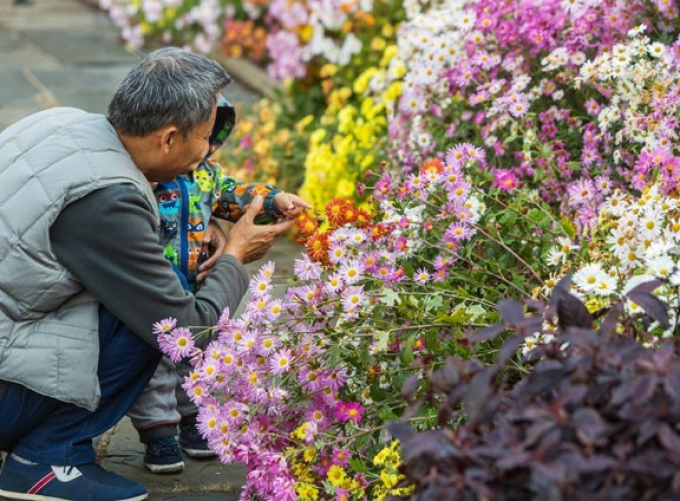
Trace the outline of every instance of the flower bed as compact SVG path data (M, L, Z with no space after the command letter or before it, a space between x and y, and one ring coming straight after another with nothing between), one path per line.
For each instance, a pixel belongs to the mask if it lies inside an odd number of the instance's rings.
M250 284L253 297L242 317L232 320L227 311L217 326L208 326L216 338L204 351L179 350L178 336L188 336L186 330L164 330L161 334L169 354L190 356L196 370L185 386L200 408L201 428L224 462L245 461L249 473L242 499L376 499L413 494L428 499L426 476L410 433L395 427L404 451L385 428L396 419L431 438L426 452L442 464L437 488L493 494L496 480L517 471L538 481L515 486L525 495L575 495L574 479L543 464L529 466L490 449L480 425L505 439L517 429L498 424L498 408L518 413L523 401L511 399L556 364L565 367L600 349L608 353L618 334L622 345L639 354L642 378L651 379L646 361L676 356L661 340L678 336L678 141L680 53L675 2L588 0L421 2L407 0L382 20L375 13L393 3L332 3L344 25L332 28L310 2L296 2L286 11L278 4L240 4L233 16L254 39L244 38L241 52L267 63L256 27L265 18L279 28L274 75L288 79L281 99L259 103L252 114L240 121L234 149L225 151L246 179L256 171L271 181L298 189L319 210L300 219L299 232L307 248L290 283L274 283L273 264L266 265ZM620 471L599 456L591 411L579 414L588 435L577 443L589 447L574 464L595 466L607 474ZM607 344L565 330L546 301L551 296L585 324L570 326L606 332ZM483 469L455 470L449 458L470 446L483 457ZM659 458L659 442L674 462L676 436L664 427L654 432L659 440L641 452ZM530 309L540 318L508 341L502 331L516 329ZM569 380L596 396L609 390L598 380ZM365 38L356 54L341 48L360 25ZM333 32L335 45L323 53L304 48ZM463 392L473 396L479 388L502 399L469 399L458 413ZM507 325L498 328L496 304L508 296L516 299L500 308ZM554 435L559 452L574 447L572 438ZM650 480L643 475L626 487L637 493ZM660 278L650 289L630 294L638 284ZM554 287L569 271L575 272L569 286ZM587 477L589 492L604 495L596 481ZM562 405L541 394L540 408ZM657 492L668 493L665 472ZM655 402L662 397L650 389L646 394Z

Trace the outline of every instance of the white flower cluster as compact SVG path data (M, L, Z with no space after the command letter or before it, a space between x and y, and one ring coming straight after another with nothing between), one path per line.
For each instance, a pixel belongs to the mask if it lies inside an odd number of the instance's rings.
M603 236L604 249L585 257L586 263L577 267L572 279L572 293L583 300L609 301L626 293L637 285L657 278L668 280L671 287L680 287L680 219L677 214L680 203L677 199L662 195L657 185L652 185L639 197L616 191L605 201L600 212L600 223L605 232ZM552 266L562 266L574 258L568 254L578 248L567 239L560 239L559 246L551 251L549 261ZM670 304L678 300L670 294L668 286L662 286L655 292ZM628 300L625 308L632 313L639 312L641 307ZM557 282L558 277L554 277L549 281L553 284Z
M673 120L666 121L656 116L650 120L650 116L662 108L664 117L677 116L680 106L675 98L669 100L665 97L677 96L680 86L680 75L670 47L658 42L651 42L647 36L639 36L645 27L639 27L630 31L629 35L633 37L629 42L615 45L611 51L603 53L594 60L585 62L581 67L579 76L576 80L577 85L588 82L605 84L613 90L609 105L603 108L598 116L598 124L602 131L609 131L615 134L615 142L618 146L627 140L642 144L644 150L650 151L670 139L677 139L677 135L670 124L675 124Z

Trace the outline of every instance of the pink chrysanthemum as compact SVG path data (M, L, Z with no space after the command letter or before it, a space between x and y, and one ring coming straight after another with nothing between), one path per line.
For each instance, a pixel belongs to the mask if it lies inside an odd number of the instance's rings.
M335 410L335 416L338 421L343 422L351 421L356 424L360 423L365 411L362 405L358 402L340 402Z
M430 274L427 269L423 268L419 268L414 274L413 278L415 282L422 285L427 284L430 280Z
M269 366L273 374L278 375L288 371L291 367L292 357L290 350L286 349L282 349L274 354L271 358L269 362Z
M349 463L349 461L351 456L348 450L342 449L334 448L332 454L332 460L333 464L343 467L346 467Z
M350 286L342 292L341 296L343 304L345 311L355 308L359 308L365 301L365 295L363 290L363 286Z
M159 345L164 354L165 354L174 362L178 362L184 358L188 357L191 353L195 346L193 336L190 330L184 327L178 327L166 334L159 336L158 339Z
M271 276L261 273L252 278L250 285L250 289L255 297L261 297L270 293L272 289Z
M175 328L176 324L176 319L169 317L153 324L153 334L157 335L169 333L171 330Z
M516 176L512 171L505 169L499 169L494 172L494 178L493 185L497 187L502 191L510 191L515 189L518 185L518 180Z

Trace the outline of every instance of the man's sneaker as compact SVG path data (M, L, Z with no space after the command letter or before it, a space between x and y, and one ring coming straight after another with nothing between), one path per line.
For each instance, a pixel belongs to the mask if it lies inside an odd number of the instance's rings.
M145 467L154 473L175 473L184 470L184 462L182 452L176 438L174 437L167 437L147 444L143 461Z
M141 501L148 498L148 492L142 485L103 469L92 463L80 466L53 466L37 464L23 464L12 455L8 455L5 459L0 475L0 498L12 500L59 501Z
M202 436L194 424L182 424L180 427L179 443L183 451L189 456L193 458L211 458L217 456L215 452L209 448L207 441Z

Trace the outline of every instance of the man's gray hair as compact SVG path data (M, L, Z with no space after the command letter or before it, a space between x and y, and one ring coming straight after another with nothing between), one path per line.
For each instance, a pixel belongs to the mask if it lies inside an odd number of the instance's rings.
M175 124L184 135L189 135L196 127L209 119L217 98L217 93L231 82L231 78L221 65L205 56L174 47L159 49L150 53L139 63L133 67L124 79L109 105L108 116L111 123L122 133L137 137L143 137L167 125Z

